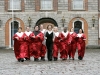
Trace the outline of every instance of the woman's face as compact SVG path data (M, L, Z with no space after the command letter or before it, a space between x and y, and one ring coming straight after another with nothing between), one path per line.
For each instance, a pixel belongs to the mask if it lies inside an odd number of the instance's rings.
M29 26L28 28L27 26L26 31L28 31L29 33L30 29Z
M74 32L74 28L73 29L72 27L71 32Z
M82 33L82 29L81 30L80 28L79 33Z
M18 29L18 32L21 32L22 30L23 29Z
M48 26L48 30L52 30L52 26Z
M38 31L39 29L39 27L37 25L35 28L35 31Z
M40 25L40 29L43 29L43 25Z
M58 30L58 28L56 27L54 27L54 31L57 32Z

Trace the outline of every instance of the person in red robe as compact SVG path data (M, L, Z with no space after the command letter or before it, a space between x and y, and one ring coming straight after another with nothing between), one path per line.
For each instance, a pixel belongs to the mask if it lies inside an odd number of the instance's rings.
M67 27L64 27L64 31L61 32L59 36L60 38L60 56L61 54L60 58L63 58L61 59L66 60L68 56L69 46L71 42L70 35L69 31L67 31Z
M71 41L70 47L69 50L69 60L71 57L74 61L75 51L76 53L77 44L76 40L77 34L75 33L73 28L72 28L70 33Z
M16 59L20 62L24 62L24 58L26 57L25 47L24 42L24 33L22 32L22 28L20 26L18 29L18 32L14 34L13 38L14 42L14 51Z
M29 37L32 32L30 31L30 27L26 27L26 31L24 33L24 44L25 42L24 46L25 44L26 55L25 59L28 60L30 60L30 46L31 42L30 37Z
M44 61L45 61L46 47L46 40L44 35L44 39L42 43L41 54L40 52L41 60ZM43 29L43 25L41 23L40 27L40 31L45 35L46 31L46 29Z
M82 29L79 29L79 33L77 35L77 42L78 54L78 59L81 60L83 59L85 51L85 44L86 38L85 34L84 34Z
M39 27L37 25L36 27L35 25L34 30L30 35L31 41L30 52L30 56L33 56L34 57L34 61L39 61L40 53L41 53L42 43L44 39L44 37L43 33L39 31Z
M53 46L53 55L54 61L57 61L58 57L59 45L60 47L59 43L60 44L59 40L60 40L58 29L58 27L54 27L53 29L54 33L55 37L54 35Z

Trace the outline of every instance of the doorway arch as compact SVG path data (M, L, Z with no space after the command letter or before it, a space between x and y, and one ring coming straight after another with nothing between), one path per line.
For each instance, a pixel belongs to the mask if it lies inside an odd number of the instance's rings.
M85 36L86 34L87 41L86 39L86 44L88 44L88 25L87 21L83 18L80 17L79 19L75 18L74 18L69 22L68 27L69 31L72 27L75 28L74 26L76 24L77 27L76 28L82 28L84 32ZM79 30L77 29L76 29L77 31ZM81 25L82 25L82 26L81 27Z
M11 29L12 18L11 18L6 22L5 27L5 46L11 48L11 39L12 41L11 32L12 27ZM22 27L22 31L26 30L24 29L25 27L24 26L24 22L19 18L15 18L17 19L12 22L16 22L17 24L17 21L19 25L18 28L19 26ZM13 35L12 34L12 36L13 36Z
M58 28L58 25L56 21L52 18L43 18L39 19L36 23L36 25L38 25L43 24L44 28L45 30L49 24L53 26L57 26Z

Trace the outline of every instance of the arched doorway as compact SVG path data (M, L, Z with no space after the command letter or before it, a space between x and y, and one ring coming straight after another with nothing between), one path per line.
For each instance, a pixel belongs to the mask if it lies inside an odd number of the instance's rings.
M43 18L39 19L36 23L36 25L38 25L42 24L44 27L44 29L46 29L48 25L57 26L59 25L57 23L54 19L50 18Z
M25 30L24 23L21 19L16 17L14 21L12 23L12 18L11 18L6 22L5 27L5 46L11 48L13 45L13 41L12 36L13 36L16 31L17 33L17 29L19 26L22 27L22 31L24 31Z
M20 22L14 21L12 22L11 23L11 28L10 26L11 30L11 39L12 39L14 38L12 38L14 34L18 31L19 23ZM12 48L14 44L13 40L11 40L11 46Z
M74 25L73 29L74 27L74 32L79 33L79 29L83 29L82 26L82 22L80 21L76 21L75 20Z
M87 21L83 18L79 17L81 18L74 18L69 22L68 27L69 31L72 27L76 30L74 30L77 34L78 32L78 31L80 28L83 29L84 33L86 36L87 40L86 41L87 46L88 44L88 25Z

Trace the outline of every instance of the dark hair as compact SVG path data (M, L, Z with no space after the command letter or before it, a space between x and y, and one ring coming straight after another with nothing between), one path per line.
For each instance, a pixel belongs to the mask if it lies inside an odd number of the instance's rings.
M52 29L54 27L51 25L48 25L47 28L47 30L49 26L51 26Z
M81 29L82 31L82 33L84 33L83 29ZM79 30L80 30L80 29L79 28Z
M30 28L28 25L26 28L26 30L28 26L29 27Z
M40 29L38 25L34 26L34 30L36 26L37 28L38 26L38 31Z
M22 31L22 27L19 27L18 30L21 29Z

